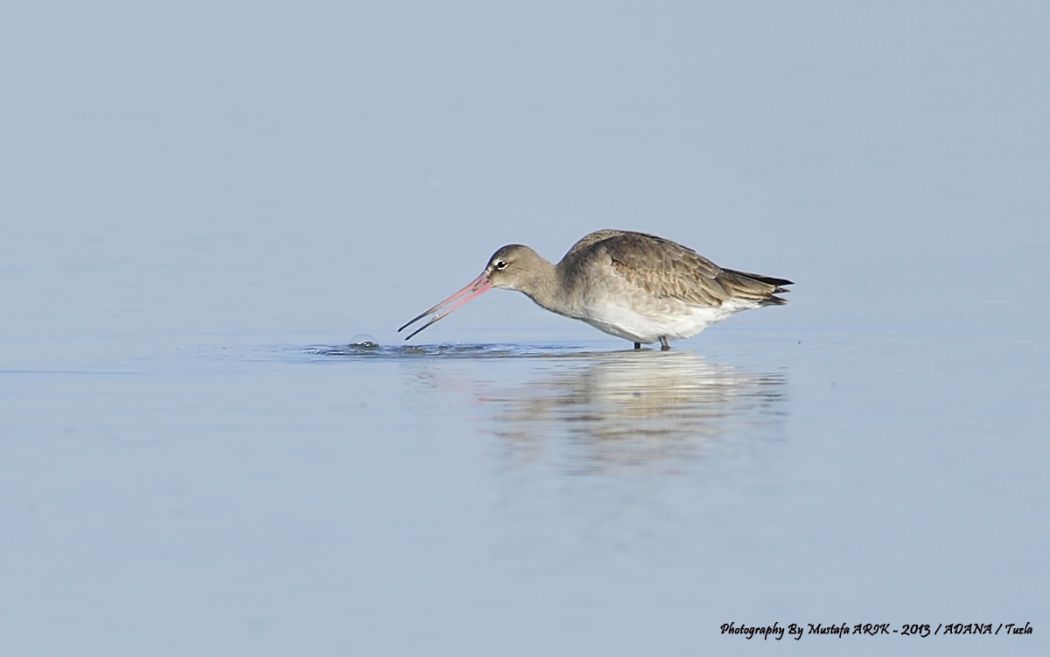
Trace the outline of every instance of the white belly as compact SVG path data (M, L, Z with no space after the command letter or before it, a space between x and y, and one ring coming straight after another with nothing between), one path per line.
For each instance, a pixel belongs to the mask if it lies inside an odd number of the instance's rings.
M635 342L646 343L656 342L661 337L680 339L695 336L708 326L724 319L735 313L759 305L753 302L742 302L733 300L716 307L691 305L678 302L668 302L664 308L648 308L643 313L626 304L609 303L591 305L577 318L604 332Z

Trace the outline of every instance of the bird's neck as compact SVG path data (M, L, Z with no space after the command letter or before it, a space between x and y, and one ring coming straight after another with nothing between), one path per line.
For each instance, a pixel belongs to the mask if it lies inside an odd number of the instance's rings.
M530 276L519 289L528 296L538 305L548 310L561 314L566 314L567 309L565 296L561 294L562 286L558 270L551 262L541 259L531 266Z

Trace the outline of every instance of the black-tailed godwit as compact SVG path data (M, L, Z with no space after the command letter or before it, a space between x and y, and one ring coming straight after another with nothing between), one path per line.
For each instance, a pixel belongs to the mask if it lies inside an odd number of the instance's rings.
M435 316L407 336L407 340L494 287L520 291L547 310L585 322L606 333L632 341L637 350L644 343L660 342L662 350L669 350L668 340L692 337L710 325L746 309L787 303L779 294L788 292L789 280L724 269L689 248L663 238L636 232L604 229L588 234L576 243L555 266L527 246L515 244L503 246L494 253L481 274L456 293L418 315L398 329L399 332L431 314Z

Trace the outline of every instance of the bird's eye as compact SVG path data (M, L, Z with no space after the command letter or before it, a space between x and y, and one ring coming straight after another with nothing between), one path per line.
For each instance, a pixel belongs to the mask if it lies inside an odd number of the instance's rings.
M503 270L507 267L507 263L503 260L498 260L495 264L495 269L499 270Z

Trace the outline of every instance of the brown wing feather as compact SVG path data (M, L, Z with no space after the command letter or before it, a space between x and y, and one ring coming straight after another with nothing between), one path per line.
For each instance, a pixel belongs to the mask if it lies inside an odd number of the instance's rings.
M602 230L588 234L573 246L562 261L564 266L609 266L629 283L656 297L677 299L700 305L718 306L728 299L743 299L765 304L785 303L775 293L788 291L780 287L791 283L783 279L776 279L724 269L690 249L667 239L642 233L613 230Z
M574 244L565 255L561 261L564 262L574 259L584 254L588 248L598 242L614 237L632 234L639 234L620 230L608 229L603 229L588 234L583 237Z

